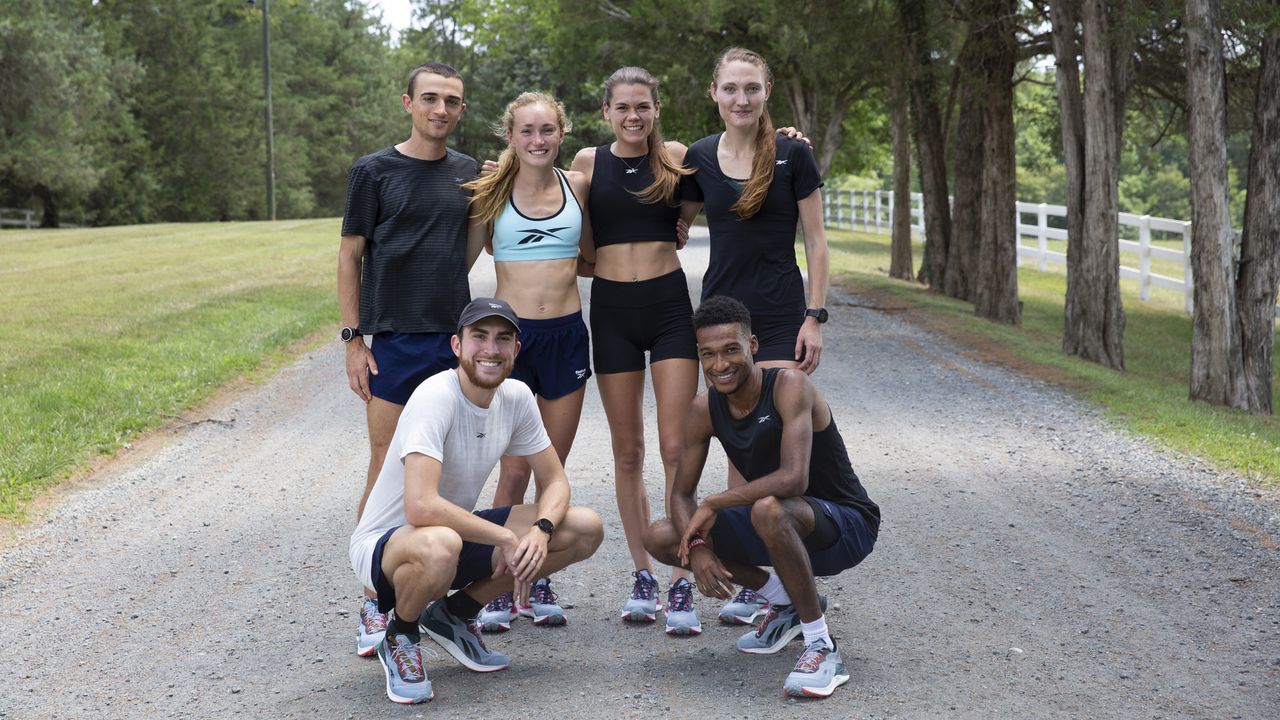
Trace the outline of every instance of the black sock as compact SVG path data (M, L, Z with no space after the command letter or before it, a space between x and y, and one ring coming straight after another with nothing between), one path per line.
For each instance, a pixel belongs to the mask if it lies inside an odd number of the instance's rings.
M464 621L468 622L475 618L483 608L483 604L474 599L464 591L458 591L447 597L445 601L446 607L454 616Z
M405 620L401 618L397 614L392 616L389 626L389 631L395 634L401 634L409 636L417 640L419 636L419 627L416 618L413 620Z

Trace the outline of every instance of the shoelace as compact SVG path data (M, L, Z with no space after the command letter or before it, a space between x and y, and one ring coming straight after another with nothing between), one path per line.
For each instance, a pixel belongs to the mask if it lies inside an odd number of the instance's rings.
M385 631L387 627L388 621L387 615L378 611L376 603L369 601L365 601L361 614L361 621L365 627L365 631L370 634Z
M489 603L485 610L491 611L510 610L513 605L513 594L509 592L499 596Z
M681 612L690 610L692 606L692 592L695 586L691 583L685 582L679 582L669 588L668 607L669 609L676 612Z
M632 573L635 578L635 583L631 594L631 598L641 600L651 600L656 596L658 588L657 580L648 578L640 571L636 571Z
M393 638L391 651L392 657L396 664L400 674L406 681L417 681L424 676L419 645L408 640L406 636L400 635Z
M743 587L733 600L734 603L750 605L757 603L757 597L755 592L749 588Z
M756 636L761 637L765 634L767 627L781 614L779 608L784 606L775 606L771 605L769 611L757 627Z
M536 583L531 587L531 600L540 604L546 605L555 603L557 599L557 595L552 591L548 582Z
M816 672L829 651L825 643L820 640L807 646L804 652L797 662L794 669L796 672L812 673Z

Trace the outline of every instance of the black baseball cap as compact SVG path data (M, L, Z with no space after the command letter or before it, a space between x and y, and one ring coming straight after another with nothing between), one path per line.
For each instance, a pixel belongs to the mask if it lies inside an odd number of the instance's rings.
M520 328L517 315L507 302L494 298L481 297L475 299L466 306L461 313L458 322L458 330L489 317L499 317L511 323L518 332Z

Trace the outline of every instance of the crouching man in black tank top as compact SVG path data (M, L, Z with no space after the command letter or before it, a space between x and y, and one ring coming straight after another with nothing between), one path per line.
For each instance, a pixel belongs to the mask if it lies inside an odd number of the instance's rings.
M653 523L645 533L646 549L662 562L691 569L703 595L724 599L733 597L735 583L754 590L770 603L770 611L758 628L737 639L738 650L763 655L779 652L796 636L803 634L805 649L785 682L784 693L794 696L825 697L850 678L824 620L825 600L817 594L815 575L830 576L855 566L872 551L880 521L879 509L866 493L853 470L830 408L804 371L756 366L752 358L757 345L748 309L738 301L722 296L708 298L693 315L698 353L709 390L693 399L687 423L686 444L673 484L669 519ZM699 505L695 497L713 435L720 441L730 461L742 474L748 483L708 496Z

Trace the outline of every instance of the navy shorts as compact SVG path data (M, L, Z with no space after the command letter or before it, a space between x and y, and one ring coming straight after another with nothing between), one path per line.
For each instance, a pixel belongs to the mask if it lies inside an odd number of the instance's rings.
M589 335L580 311L569 315L551 319L520 319L519 338L521 345L510 377L526 383L535 395L548 399L555 399L572 393L585 385L591 374L589 355Z
M403 406L420 383L429 377L442 371L457 368L458 360L451 347L451 333L401 333L387 332L373 335L371 350L379 371L377 375L369 374L369 384L372 395L386 401Z
M752 313L752 333L757 337L758 349L754 357L755 362L772 361L795 361L795 346L799 331L805 319L803 313L779 315L759 314Z
M832 576L855 566L873 551L876 535L856 508L805 495L805 499L817 513L820 509L837 530L837 539L827 548L807 548L815 576ZM767 549L750 521L751 506L736 506L721 510L708 536L718 557L745 565L773 566Z
M454 578L451 584L452 589L460 589L478 580L491 576L493 572L492 555L495 546L464 541L459 557ZM377 542L372 557L371 577L372 586L376 592L380 612L386 613L395 607L396 597L394 587L382 570L381 565L385 545L391 535L400 528L389 529ZM473 511L474 515L499 525L505 525L512 507L504 507Z
M646 351L651 363L674 358L696 360L696 342L692 321L692 310L686 278L682 268L670 273L644 281L624 282L593 278L591 294L591 330L593 357L596 371L600 373L617 373L644 370Z

